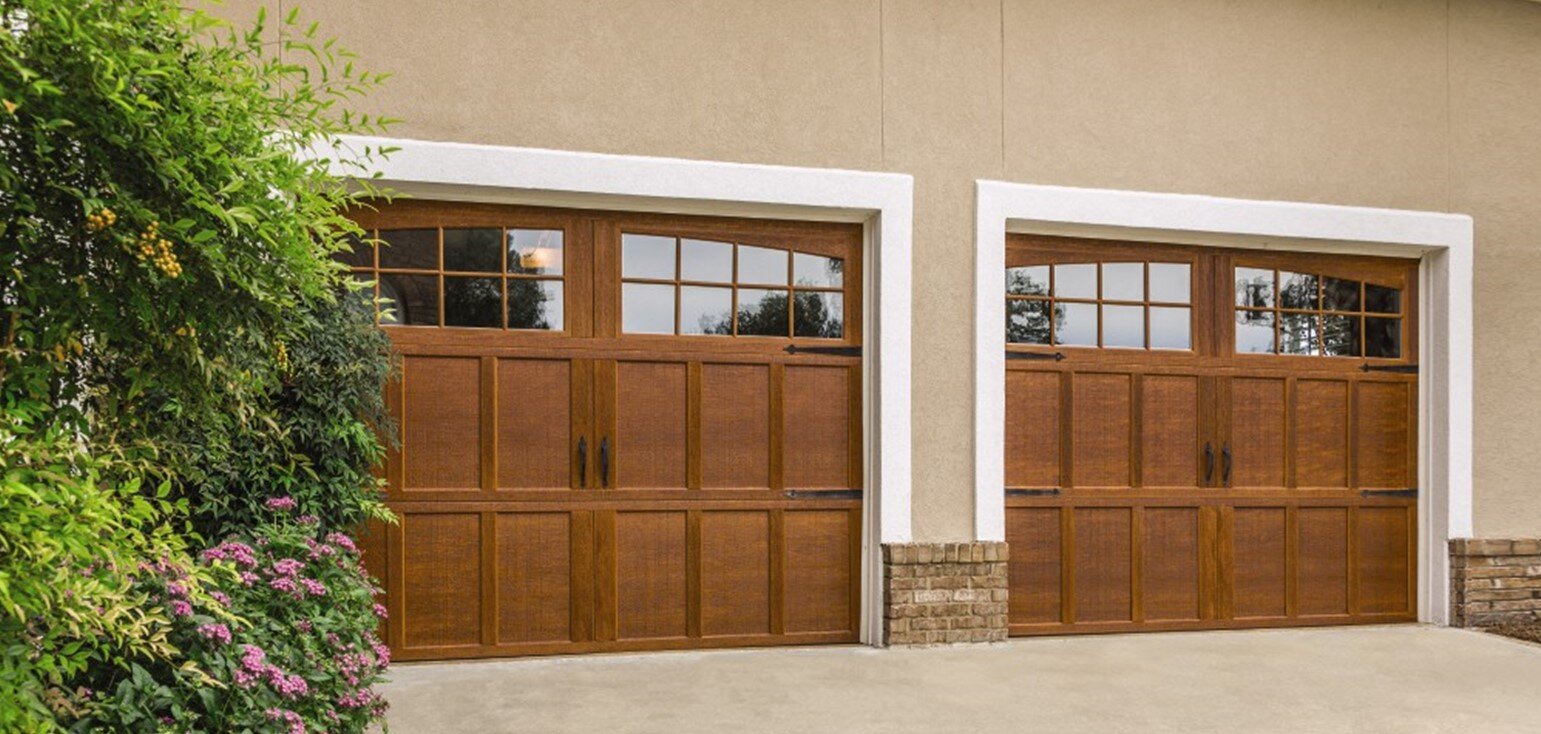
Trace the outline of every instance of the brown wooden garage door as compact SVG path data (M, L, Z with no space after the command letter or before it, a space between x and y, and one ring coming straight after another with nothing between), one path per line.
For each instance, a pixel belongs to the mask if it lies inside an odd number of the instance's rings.
M363 246L350 261L395 307L381 318L404 360L401 378L388 393L403 439L388 461L389 503L401 524L371 535L365 557L387 591L388 642L400 660L599 651L854 641L857 637L862 488L860 228L856 226L672 217L402 201L356 218L381 239L378 247Z
M1015 236L1007 241L1006 538L1010 545L1010 629L1015 634L1307 625L1414 620L1416 597L1416 262Z

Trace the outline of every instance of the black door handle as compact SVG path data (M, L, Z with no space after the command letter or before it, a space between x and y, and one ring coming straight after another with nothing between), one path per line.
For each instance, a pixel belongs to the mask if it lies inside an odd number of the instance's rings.
M1232 457L1232 452L1227 441L1222 450L1223 467L1222 470L1222 482L1224 487L1230 487L1231 483Z
M1208 487L1212 481L1214 470L1214 459L1215 459L1213 447L1210 442L1206 442L1204 448L1204 456L1205 460L1204 471L1204 479L1203 484Z
M599 452L600 472L601 486L605 487L609 487L609 448L608 437L604 437L601 441Z
M587 484L586 474L587 464L587 450L586 437L580 437L577 447L578 464L579 472L579 488L584 488Z

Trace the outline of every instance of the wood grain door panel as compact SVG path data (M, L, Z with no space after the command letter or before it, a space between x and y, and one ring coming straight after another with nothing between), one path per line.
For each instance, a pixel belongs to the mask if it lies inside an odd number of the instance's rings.
M1048 279L1055 265L1099 264L1137 262L1191 262L1194 331L1189 351L1012 344L1007 348L1029 357L1005 362L1005 533L1009 548L1009 630L1015 635L1365 623L1415 620L1417 499L1406 495L1417 477L1417 377L1404 369L1415 364L1416 266L1406 261L1253 252L1014 235L1008 238L1008 266L1029 268L1011 302L1127 303L1139 290L1125 282L1114 297L1097 281L1065 296L1030 278ZM1402 288L1402 357L1351 358L1306 354L1256 354L1237 347L1234 269L1241 266ZM1324 350L1329 336L1309 333L1310 302L1325 319L1361 308L1339 282L1329 307L1326 281L1295 277L1290 304L1272 312L1292 317L1292 348ZM1345 318L1381 318L1377 307Z

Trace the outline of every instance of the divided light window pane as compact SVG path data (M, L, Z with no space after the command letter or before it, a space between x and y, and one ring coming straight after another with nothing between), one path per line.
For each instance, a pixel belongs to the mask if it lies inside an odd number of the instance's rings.
M560 230L536 230L512 229L507 231L507 273L518 274L558 275L563 274L564 260L564 233Z
M801 287L818 287L839 288L843 287L843 271L844 263L842 259L803 253L793 253L794 285Z
M730 243L688 239L682 239L681 244L681 279L688 281L699 281L721 283L731 283L733 278L733 247Z
M1054 265L1054 297L1062 298L1097 299L1097 264L1092 264Z
M622 283L622 328L625 333L671 334L675 333L674 304L675 287L671 285L636 283Z
M1187 263L1149 263L1149 274L1150 301L1187 304L1191 298L1191 266Z
M673 280L676 274L675 249L675 238L650 235L622 234L622 277L662 280Z
M784 286L788 284L788 251L741 245L738 249L738 283L745 284L778 285Z
M1144 263L1103 263L1102 268L1102 296L1103 300L1128 301L1144 301Z

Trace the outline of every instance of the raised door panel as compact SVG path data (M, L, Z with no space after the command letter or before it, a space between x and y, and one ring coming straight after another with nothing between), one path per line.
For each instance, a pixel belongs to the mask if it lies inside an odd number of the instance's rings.
M1406 506L1360 507L1357 511L1357 526L1354 530L1357 547L1358 611L1363 614L1405 614L1412 610L1413 589L1410 584L1410 539L1412 531L1411 514Z
M554 642L570 640L571 635L572 597L571 514L566 512L523 512L497 514L496 592L498 613L498 642L503 644L525 642Z
M1130 437L1132 421L1131 376L1123 374L1081 374L1073 376L1072 418L1073 482L1076 487L1101 488L1126 488L1130 486Z
M1008 370L1006 374L1005 435L1005 484L1010 487L1031 488L1051 488L1060 486L1061 416L1061 375L1056 372L1037 372L1025 370Z
M528 359L500 359L497 366L496 385L497 422L497 484L500 488L521 489L566 489L570 487L570 447L574 439L570 431L573 416L575 391L573 362L566 360Z
M701 514L701 623L703 636L738 635L760 635L770 633L770 609L771 601L770 572L771 526L770 511L706 511Z
M614 549L616 625L618 639L681 638L687 636L687 516L685 512L650 511L616 512L614 531Z
M785 512L785 594L785 632L790 633L807 633L852 630L851 613L857 600L853 598L852 556L853 536L852 510L789 510Z
M401 522L403 554L401 611L404 649L477 645L481 642L480 515L472 513L412 513L403 515Z
M765 365L730 365L706 364L701 367L700 409L701 463L701 487L706 488L766 488L770 486L770 367Z
M1195 507L1158 507L1143 510L1142 569L1143 608L1145 621L1170 621L1197 620L1200 615L1200 598L1202 586L1200 556L1201 542L1199 509Z
M1412 382L1374 382L1365 380L1357 383L1357 436L1358 486L1372 488L1405 488L1413 485L1410 474L1410 401L1415 399Z
M1074 621L1078 623L1131 621L1133 617L1132 590L1132 510L1126 507L1106 508L1091 508L1081 507L1074 510L1074 604L1075 610Z
M1201 474L1199 449L1201 424L1200 379L1195 376L1146 375L1141 380L1140 399L1141 481L1145 488L1192 488L1199 485Z
M1232 452L1230 486L1240 488L1279 488L1285 486L1286 422L1286 380L1282 378L1235 378L1230 380L1229 419L1230 431L1228 445ZM1217 460L1223 468L1217 469L1216 486L1224 485L1223 456Z
M839 489L852 487L851 429L857 407L853 399L854 370L841 366L787 366L784 378L783 456L786 487L797 489Z
M1349 383L1345 380L1298 380L1293 409L1295 433L1294 461L1296 474L1295 485L1302 488L1344 488L1348 486L1349 460Z
M1062 510L1058 508L1007 508L1005 512L1005 530L1010 556L1008 567L1008 610L1010 624L1055 624L1062 621Z
M402 368L401 460L404 464L404 494L435 490L463 490L480 488L481 470L480 430L481 410L481 374L479 358L406 356Z
M615 438L610 457L612 486L623 488L677 489L686 487L688 446L687 423L688 388L687 365L682 362L620 362L615 365Z
M1337 507L1302 507L1297 510L1298 540L1298 554L1296 578L1298 614L1302 616L1323 616L1346 615L1348 611L1349 560L1348 555L1348 509Z
M1232 513L1232 585L1231 594L1234 618L1281 617L1287 613L1286 509L1281 507L1236 507Z

